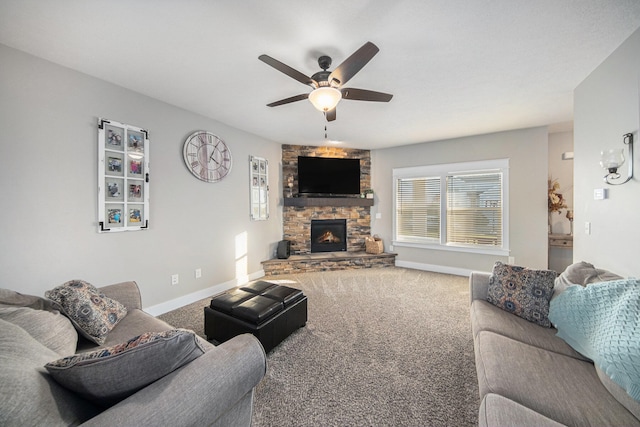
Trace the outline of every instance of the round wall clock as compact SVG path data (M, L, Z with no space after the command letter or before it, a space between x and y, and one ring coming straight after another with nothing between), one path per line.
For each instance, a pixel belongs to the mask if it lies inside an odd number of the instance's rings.
M224 141L212 133L204 131L197 131L188 137L184 143L183 154L186 165L190 172L199 179L206 182L216 182L222 180L230 172L232 164L231 153Z

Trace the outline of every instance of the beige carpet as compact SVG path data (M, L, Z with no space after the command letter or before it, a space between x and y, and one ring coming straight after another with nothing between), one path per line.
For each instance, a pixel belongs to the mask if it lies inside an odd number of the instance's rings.
M399 268L384 268L299 274L274 278L279 280L294 281L290 286L302 289L309 299L309 322L268 354L268 373L255 391L253 426L476 426L479 401L469 317L468 278ZM160 317L172 325L192 329L203 335L203 307L209 303L206 299Z

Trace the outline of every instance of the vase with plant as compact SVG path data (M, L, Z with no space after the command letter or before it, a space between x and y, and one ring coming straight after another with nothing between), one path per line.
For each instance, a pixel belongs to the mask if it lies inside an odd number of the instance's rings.
M567 207L566 203L561 193L559 193L560 185L556 179L548 178L548 208L549 218L548 231L550 235L552 231L551 225L552 223L552 216L553 212L557 212L560 214L560 210Z

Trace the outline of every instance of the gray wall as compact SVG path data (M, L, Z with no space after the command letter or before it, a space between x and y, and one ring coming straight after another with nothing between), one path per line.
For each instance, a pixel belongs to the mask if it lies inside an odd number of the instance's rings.
M515 258L515 263L534 268L547 268L547 184L548 162L548 135L546 127L535 128L490 134L372 151L372 181L375 192L375 205L372 211L372 232L383 237L387 250L392 238L393 203L392 180L392 168L506 158L510 158L510 205L510 255ZM394 251L398 253L397 261L402 265L457 274L465 274L472 270L490 271L496 259L507 262L509 258L500 256L402 247L395 246ZM383 218L375 219L378 212Z
M269 159L271 188L280 189L280 145L128 90L0 45L0 200L0 224L2 247L0 257L0 287L37 295L70 279L84 279L97 286L134 279L141 287L144 307L157 306L190 295L215 287L226 287L261 273L261 262L270 257L282 235L282 221L277 190L270 194L271 216L268 221L252 222L249 216L249 154ZM103 235L97 232L97 117L110 119L148 129L150 138L150 230ZM208 130L223 138L231 149L234 164L230 175L219 183L203 183L187 172L182 156L182 145L186 137L196 130ZM180 285L171 286L170 275L180 274ZM195 280L195 268L202 268L202 279Z
M579 85L574 92L574 146L575 216L574 261L586 261L625 276L640 276L638 257L640 250L640 146L638 131L640 123L640 30L639 29ZM626 133L633 133L636 147L634 160L635 179L620 186L607 185L603 182L604 170L599 166L600 150L611 148L624 148L622 136ZM594 200L593 191L598 188L606 188L610 196L605 200ZM591 235L585 233L585 222L591 222ZM627 168L626 162L621 172L626 178Z

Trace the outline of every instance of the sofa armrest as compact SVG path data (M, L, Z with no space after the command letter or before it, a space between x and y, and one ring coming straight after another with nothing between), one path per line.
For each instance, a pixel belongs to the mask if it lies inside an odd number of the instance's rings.
M489 281L492 273L474 271L470 275L469 281L470 285L470 302L473 302L473 300L487 300Z
M98 289L108 297L117 301L124 305L128 309L142 309L141 295L137 284L134 280L101 287Z
M242 334L208 351L190 363L153 383L83 424L83 426L158 426L162 425L199 426L210 425L232 408L258 384L266 373L266 355L259 341L252 334Z

